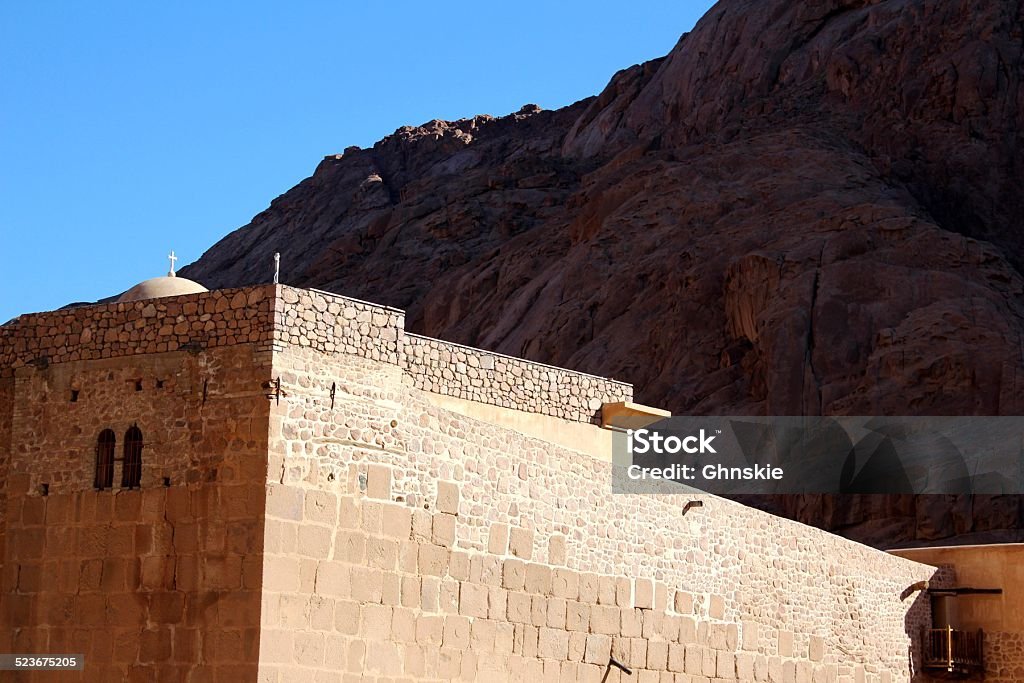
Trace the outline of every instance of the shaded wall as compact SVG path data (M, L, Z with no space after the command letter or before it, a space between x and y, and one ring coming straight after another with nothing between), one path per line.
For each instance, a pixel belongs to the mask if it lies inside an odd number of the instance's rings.
M85 654L85 672L9 674L12 680L55 680L226 681L255 680L258 643L268 402L262 384L269 379L270 353L245 343L189 352L141 353L121 357L28 364L11 369L14 390L3 398L11 410L9 443L5 441L6 509L0 592L0 652ZM121 489L121 461L115 462L114 487L101 491L93 490L97 439L101 429L112 428L117 438L115 457L122 458L125 432L136 425L143 435L141 487Z

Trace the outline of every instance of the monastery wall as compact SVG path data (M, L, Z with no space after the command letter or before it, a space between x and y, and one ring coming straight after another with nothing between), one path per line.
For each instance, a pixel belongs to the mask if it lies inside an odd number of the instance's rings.
M575 449L570 429L559 446L543 439L529 416L593 432L601 403L631 399L631 388L621 383L406 334L402 311L323 293L270 285L24 316L0 331L0 458L6 459L6 534L0 590L0 647L12 652L85 652L89 668L79 680L202 680L249 681L430 680L673 681L898 681L909 679L911 643L928 619L927 602L905 590L935 570L708 495L611 495L610 463ZM144 435L142 488L121 491L117 464L114 490L93 491L96 437L102 428L114 429L119 456L126 430L136 423ZM609 666L610 657L635 670L628 678ZM696 498L705 505L682 514L685 503Z
M280 343L332 353L337 352L397 364L411 378L415 387L440 395L583 423L599 422L598 415L602 403L632 400L632 386L624 383L408 333L404 329L404 311L318 291L281 287L276 320L280 323L276 337Z
M338 670L395 680L705 681L710 680L831 681L908 681L912 643L928 619L928 606L919 593L902 596L910 585L933 575L933 569L708 495L611 495L610 463L444 409L416 388L417 380L401 368L350 355L289 346L274 356L274 372L281 377L285 397L271 408L260 675L264 682L335 680ZM629 679L608 664L611 656L635 671ZM682 515L685 502L697 498L705 504Z

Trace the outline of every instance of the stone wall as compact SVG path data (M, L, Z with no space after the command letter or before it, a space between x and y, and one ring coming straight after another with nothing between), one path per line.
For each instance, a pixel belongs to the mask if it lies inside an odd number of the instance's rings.
M632 400L632 387L628 384L408 333L404 329L404 311L319 291L281 287L276 308L276 340L279 344L313 349L327 353L348 354L398 365L412 377L416 387L434 393L579 422L596 422L602 403Z
M995 631L985 633L984 653L986 665L985 676L984 680L989 683L1018 683L1024 680L1024 632Z
M85 672L59 674L61 680L254 680L258 641L269 402L262 385L271 377L271 354L252 343L191 352L181 351L22 366L14 371L15 394L4 396L4 407L12 407L9 434L3 449L8 455L5 532L7 538L0 580L0 651L27 653L81 653L87 658ZM125 431L136 424L143 432L141 489L120 488L120 462L116 463L113 489L93 491L97 435L107 427L117 434L116 456L120 457ZM24 673L10 680L50 680L45 675Z
M0 558L5 558L7 517L7 484L11 453L11 435L14 405L15 401L13 377L5 377L0 374Z
M632 399L632 387L628 384L405 333L403 311L317 290L306 290L280 285L264 285L241 289L233 289L140 301L87 306L22 316L0 329L0 373L8 375L17 367L109 358L253 343L280 348L288 345L345 355L353 355L400 366L415 378L415 386L438 394L580 422L596 422L601 404Z
M886 681L909 680L913 639L929 615L918 593L903 597L908 586L932 575L933 570L722 499L701 495L704 507L680 514L689 496L611 495L609 463L437 408L415 389L415 380L396 367L290 347L275 356L274 372L288 378L282 403L272 406L260 675L266 681L314 680L318 673L345 671L398 679L427 680L620 680L618 670L607 668L610 655L634 669L637 681L687 680ZM340 380L344 390L331 401L330 386Z
M269 343L272 339L274 292L273 286L259 286L243 289L230 289L150 300L85 306L49 312L24 315L0 328L0 374L10 375L14 369L30 363L41 365L173 351L185 347L203 348L248 343Z
M402 367L412 376L416 387L433 393L580 422L599 422L601 404L632 400L632 386L628 384L438 340L406 333Z
M349 354L398 365L402 353L405 315L403 311L317 290L309 290L280 286L275 307L275 339L279 344L314 349L328 353Z

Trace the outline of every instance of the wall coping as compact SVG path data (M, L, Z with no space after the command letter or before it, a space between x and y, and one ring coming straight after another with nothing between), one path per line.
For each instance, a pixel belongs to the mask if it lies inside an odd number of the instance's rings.
M572 369L548 364L520 357L514 356L477 347L470 346L450 341L409 332L405 332L405 336L432 342L436 342L478 353L485 354L562 372L566 372L623 386L632 387L631 383L625 382L612 378L592 374Z
M340 301L346 301L400 315L404 318L405 310L315 288L305 288L282 284L263 283L239 287L218 289L202 292L126 302L110 301L79 305L48 311L24 313L0 327L0 369L8 371L28 363L32 358L17 358L14 345L16 337L24 340L26 331L34 327L53 326L61 318L74 318L84 324L90 324L107 313L127 315L147 308L151 305L162 307L202 302L212 299L251 293L258 290L264 290L267 296L279 302L283 290L303 291ZM464 350L476 354L486 355L557 372L600 381L613 385L632 388L631 383L489 350L405 331L403 323L398 330L402 336ZM141 350L136 352L123 349L114 356L143 355L154 351ZM271 316L264 322L273 330L281 324ZM69 352L81 345L69 339L63 348ZM405 344L399 340L399 354L404 354ZM21 355L31 356L37 355L25 349ZM44 334L29 334L28 337L43 338ZM118 320L121 325L128 321ZM253 320L259 317L252 313ZM58 358L53 362L64 362ZM65 331L58 330L57 336ZM242 340L233 343L247 343Z

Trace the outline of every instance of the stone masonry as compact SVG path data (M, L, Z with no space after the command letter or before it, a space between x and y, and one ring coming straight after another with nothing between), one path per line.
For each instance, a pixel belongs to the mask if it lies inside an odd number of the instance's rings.
M429 398L435 393L590 425L599 419L600 404L632 399L629 385L407 334L403 312L318 291L262 286L24 316L0 329L0 651L86 654L87 670L59 680L388 682L457 680L638 681L642 683L906 681L913 675L915 638L929 618L927 601L905 589L936 570L711 496L699 495L705 506L681 514L691 495L612 495L609 462L442 408ZM144 432L142 485L131 490L92 488L97 434L108 427L121 439L133 424ZM57 680L55 675L21 673L14 680ZM612 658L634 672L629 677L610 663Z

